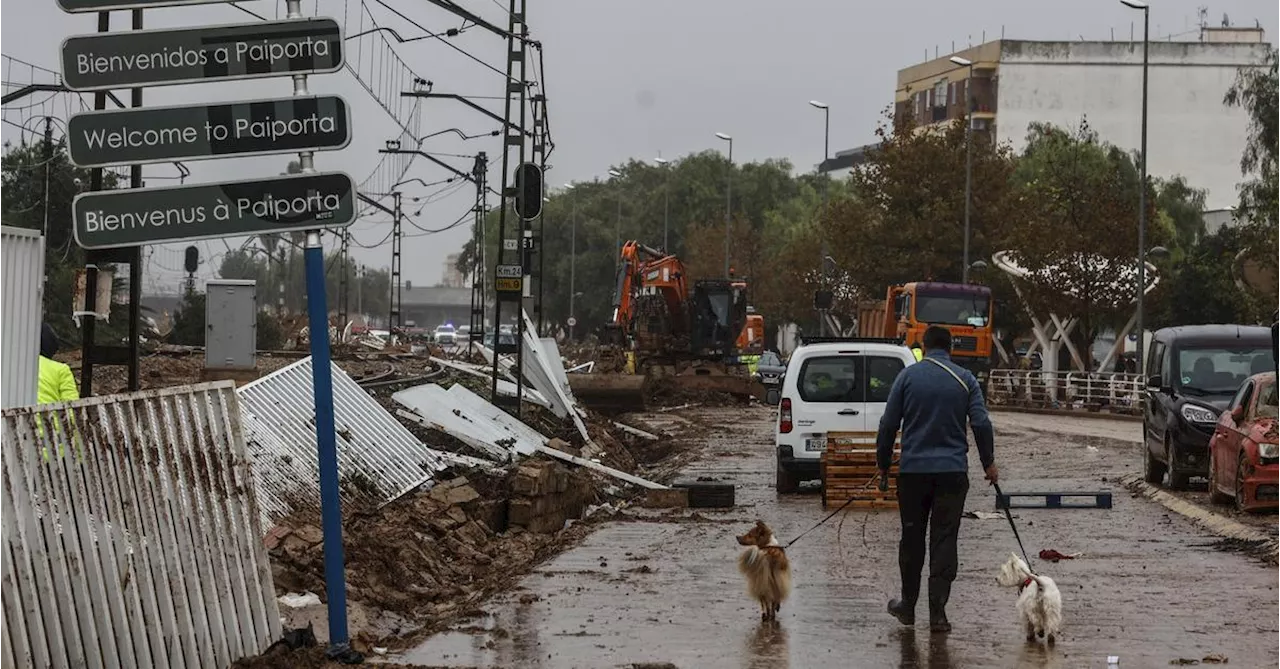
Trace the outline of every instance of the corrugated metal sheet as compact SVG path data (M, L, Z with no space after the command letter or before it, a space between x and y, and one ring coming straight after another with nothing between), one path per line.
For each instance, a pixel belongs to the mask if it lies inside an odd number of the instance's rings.
M277 521L293 510L319 507L319 483L311 363L310 356L239 388L248 450L254 461L254 471L264 512L270 521ZM445 465L439 454L422 443L340 368L332 364L334 401L341 497L345 507L375 508L395 499L425 483Z
M260 654L282 633L269 560L263 545L256 495L232 382L227 381L4 410L0 468L5 510L2 515L4 547L0 667L124 667L167 668L225 667L239 659Z
M38 366L40 331L43 318L42 305L44 270L44 240L39 231L3 225L0 229L0 263L2 303L0 309L5 321L4 337L0 337L0 407L6 408L36 404L37 399Z

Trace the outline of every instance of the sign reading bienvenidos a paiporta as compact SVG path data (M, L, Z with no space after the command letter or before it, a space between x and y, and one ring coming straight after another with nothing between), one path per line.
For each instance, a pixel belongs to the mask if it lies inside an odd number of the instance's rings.
M136 246L177 241L348 226L355 218L356 185L347 174L334 172L279 176L264 179L83 193L73 200L74 237L81 246L93 249ZM341 27L330 17L239 24L70 36L62 45L63 80L69 90L84 91L197 83L332 72L344 67ZM352 126L348 104L338 96L302 96L224 103L96 111L77 114L68 123L69 156L75 165L89 167L343 149L351 142ZM57 0L63 10L71 13L200 4L226 0Z

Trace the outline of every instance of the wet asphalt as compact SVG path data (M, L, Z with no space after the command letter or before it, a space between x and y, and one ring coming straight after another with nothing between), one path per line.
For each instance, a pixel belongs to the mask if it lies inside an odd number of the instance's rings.
M732 539L758 518L770 523L785 543L826 515L816 493L778 497L773 490L772 411L763 407L699 410L648 417L651 425L675 432L706 434L704 456L683 471L683 480L706 476L737 484L737 507L726 511L688 510L674 518L661 512L635 510L604 525L577 547L540 566L515 589L487 602L484 615L430 638L397 661L455 667L598 668L650 664L681 669L855 667L1107 667L1107 656L1120 656L1120 667L1165 667L1179 661L1225 655L1231 667L1277 667L1277 569L1212 546L1215 538L1149 500L1133 497L1114 479L1141 469L1134 424L996 413L998 462L1004 491L1112 491L1113 509L1018 509L1014 515L1036 571L1055 579L1064 596L1064 636L1054 648L1025 641L1013 607L1017 592L995 584L996 567L1018 547L1004 519L964 520L960 538L960 570L948 612L955 629L948 635L930 635L922 601L915 629L903 627L885 613L886 600L897 592L897 511L852 511L839 515L789 548L795 586L776 623L761 623L734 564L739 548ZM994 494L981 479L975 453L971 453L971 487L967 510L994 511ZM1053 564L1034 559L1046 547L1080 557Z

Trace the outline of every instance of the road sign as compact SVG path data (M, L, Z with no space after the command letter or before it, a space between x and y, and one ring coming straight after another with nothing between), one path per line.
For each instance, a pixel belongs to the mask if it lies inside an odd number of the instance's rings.
M523 274L523 269L521 265L515 264L513 265L498 265L496 269L496 277L501 278L522 278Z
M176 29L144 30L74 36L63 41L61 51L64 84L71 90L80 91L207 82L315 73L335 72L343 67L343 48L340 29L336 21L329 17Z
M81 167L158 162L346 148L351 139L350 111L345 101L337 96L291 97L210 105L154 107L87 112L72 116L69 125L71 163Z
M522 292L523 282L522 278L497 278L495 281L495 290L499 293L514 293L518 294Z
M225 3L239 0L57 0L57 4L64 12L73 13L79 13L128 9L141 9L190 5L220 3Z
M345 227L355 219L355 185L348 174L333 172L282 176L264 179L145 189L129 189L83 193L73 201L74 236L78 244L89 249L133 246L178 241L308 230L326 227Z
M509 251L516 251L519 247L519 241L516 239L503 239L503 246L504 250Z
M573 327L577 326L577 320L575 317L571 317L567 319L567 322L568 326Z

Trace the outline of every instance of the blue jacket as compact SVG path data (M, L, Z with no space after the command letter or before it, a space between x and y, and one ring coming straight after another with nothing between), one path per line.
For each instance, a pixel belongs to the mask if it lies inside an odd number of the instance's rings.
M879 428L877 442L877 464L882 471L890 468L896 434L900 425L902 450L899 471L903 473L967 472L967 445L965 426L967 421L971 426L984 470L994 462L994 433L977 379L969 371L955 365L946 351L928 351L924 360L908 367L895 378ZM963 383L964 388L948 370L955 373ZM930 360L945 365L945 370Z

